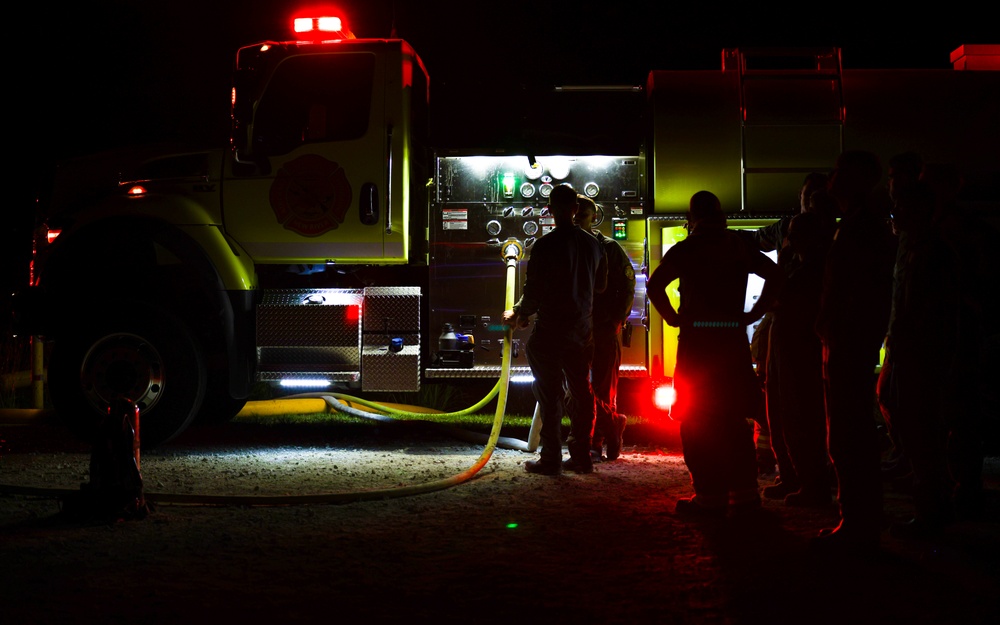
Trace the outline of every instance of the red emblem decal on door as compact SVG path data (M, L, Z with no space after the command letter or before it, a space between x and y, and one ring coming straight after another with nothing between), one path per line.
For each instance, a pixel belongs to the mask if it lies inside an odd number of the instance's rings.
M344 169L336 163L317 155L304 155L282 166L278 171L269 193L270 203L277 219L285 228L304 236L318 236L337 227L343 222L352 199L352 190Z

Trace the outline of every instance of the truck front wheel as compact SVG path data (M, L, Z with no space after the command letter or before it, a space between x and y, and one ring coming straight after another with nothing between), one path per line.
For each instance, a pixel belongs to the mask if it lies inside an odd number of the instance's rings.
M178 320L168 315L154 312L140 314L135 311L129 316L101 315L72 334L58 338L54 345L49 370L49 388L52 402L59 415L76 435L86 440L92 440L113 399L124 397L136 403L140 412L140 440L142 448L152 448L171 439L186 429L200 408L205 393L206 373L201 350L188 329Z

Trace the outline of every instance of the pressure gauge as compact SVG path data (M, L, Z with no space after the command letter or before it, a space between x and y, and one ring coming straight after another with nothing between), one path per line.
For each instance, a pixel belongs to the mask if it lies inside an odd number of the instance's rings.
M525 235L530 236L534 236L538 231L538 226L537 222L533 221L527 221L523 224L522 229Z
M535 194L535 187L532 183L528 182L524 182L520 187L520 194L525 198L532 198Z
M488 235L492 236L496 236L500 233L501 229L501 225L499 221L495 220L491 220L486 224L486 228Z
M595 182L592 181L585 184L583 190L584 194L589 198L593 198L597 197L600 191L599 185Z
M550 184L546 183L539 186L539 194L544 198L548 198L552 191L554 187Z

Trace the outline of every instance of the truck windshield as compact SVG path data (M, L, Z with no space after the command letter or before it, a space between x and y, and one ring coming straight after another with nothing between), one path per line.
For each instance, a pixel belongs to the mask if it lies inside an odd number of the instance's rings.
M355 140L367 134L371 113L375 62L375 55L368 53L335 54L299 56L286 59L277 68L260 102L255 119L254 140L255 148L265 155L277 155L284 154L306 143Z

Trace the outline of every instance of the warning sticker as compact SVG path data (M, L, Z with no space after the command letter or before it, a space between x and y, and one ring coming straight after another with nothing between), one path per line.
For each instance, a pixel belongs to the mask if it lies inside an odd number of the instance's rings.
M468 230L468 209L464 208L447 208L442 210L442 229L447 231L452 230Z
M548 233L552 231L555 227L555 218L551 216L544 216L539 219L539 224L541 227L541 233L543 236Z

